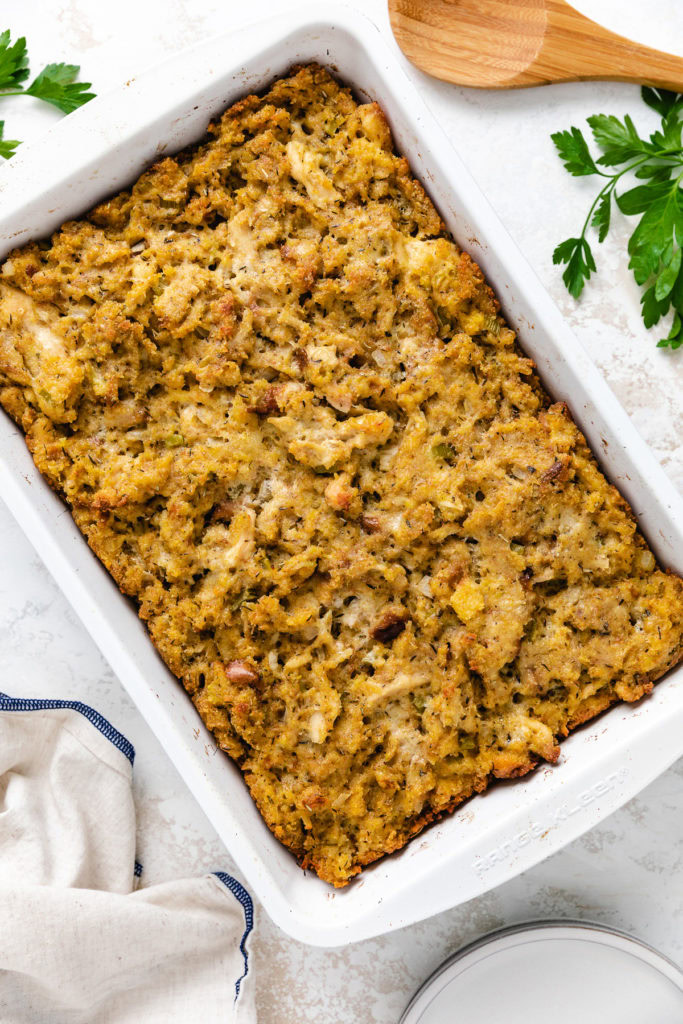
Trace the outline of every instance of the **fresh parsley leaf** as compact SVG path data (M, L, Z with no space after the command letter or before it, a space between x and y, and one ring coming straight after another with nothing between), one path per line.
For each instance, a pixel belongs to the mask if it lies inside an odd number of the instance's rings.
M563 131L556 133L551 136L566 169L574 176L584 176L600 173L594 162L583 134L578 128L573 127L568 131Z
M683 265L674 284L670 294L667 299L675 309L683 311Z
M652 284L643 294L641 298L641 313L645 326L649 328L656 324L667 313L670 306L670 300L667 296L663 301L658 301L655 296L655 288Z
M678 349L683 343L683 323L680 312L676 312L674 316L669 334L664 338L658 341L657 346L663 348L669 347L673 350Z
M663 181L670 180L672 170L671 166L646 163L640 166L634 173L636 178L641 179L650 179L656 181Z
M75 82L80 69L78 65L60 64L48 64L25 90L27 94L43 100L55 106L64 113L70 113L93 98L95 94L87 91L91 88L91 83Z
M682 249L678 248L673 251L671 256L657 277L655 285L655 299L660 303L669 296L676 282L681 266Z
M4 121L0 121L0 158L8 159L12 156L20 144L20 140L12 140L4 139Z
M666 118L669 113L680 103L683 98L680 94L667 90L643 86L641 89L641 96L644 102L658 113L662 118Z
M655 181L644 185L637 186L622 194L615 199L621 212L627 215L632 215L644 212L658 200L669 195L673 189L670 181L660 182Z
M683 233L683 214L678 205L675 194L671 193L667 196L655 200L644 213L628 243L628 250L631 258L629 264L637 283L641 285L645 284L651 275L656 274L667 248L673 241L676 232Z
M596 267L587 235L590 229L596 229L599 243L604 241L611 227L612 196L620 213L639 218L628 242L629 264L637 284L642 287L641 310L645 327L650 328L673 310L670 333L658 342L661 348L679 349L683 343L683 94L643 87L643 101L660 115L660 127L646 140L641 138L630 115L620 119L612 115L600 114L588 118L594 142L602 154L596 160L578 128L556 133L552 139L567 170L574 175L599 174L604 182L592 203L579 236L568 239L555 248L553 259L554 264L567 264L562 278L570 293L578 298ZM638 182L621 191L622 180L628 174Z
M576 298L580 296L585 283L596 269L594 259L589 245L585 238L570 238L556 247L553 254L553 264L567 264L567 268L563 274L563 279L570 294Z
M605 239L609 231L611 215L611 206L612 190L601 193L591 220L591 226L598 228L598 240L601 244Z
M596 163L606 166L614 166L643 153L651 151L651 145L641 140L630 117L626 115L623 122L612 115L595 115L587 119L592 131L593 137L596 144L604 153Z
M553 263L556 265L569 262L576 248L580 243L581 239L577 238L568 238L557 246L553 253Z
M6 30L0 34L0 101L4 96L29 95L51 104L67 115L93 98L95 94L89 91L91 84L76 81L80 70L79 66L62 63L48 64L25 89L22 85L30 75L25 37L21 37L12 44L10 31ZM19 140L2 140L4 122L0 122L0 158L10 159L19 144Z
M25 37L19 38L15 43L11 44L10 30L6 30L0 34L0 92L12 89L17 89L29 74L27 51Z
M650 137L651 144L661 150L680 150L681 146L681 131L682 127L679 117L679 108L674 107L662 120L661 125L662 130L654 132Z

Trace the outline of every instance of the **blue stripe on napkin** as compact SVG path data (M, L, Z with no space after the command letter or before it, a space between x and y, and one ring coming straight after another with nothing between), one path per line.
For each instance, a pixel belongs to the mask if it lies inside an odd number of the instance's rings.
M12 698L0 692L0 711L23 711L65 709L75 710L81 714L110 741L119 750L127 757L132 765L134 761L135 751L133 746L128 739L124 736L99 713L91 707L78 701L47 699L34 699Z

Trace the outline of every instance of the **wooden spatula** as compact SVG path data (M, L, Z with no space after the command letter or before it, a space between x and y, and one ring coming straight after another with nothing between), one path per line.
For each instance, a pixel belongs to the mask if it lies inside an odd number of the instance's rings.
M523 87L570 80L605 79L634 82L683 92L683 59L643 46L612 33L581 14L562 0L388 0L391 22L398 44L412 62L431 75L458 84L488 88Z

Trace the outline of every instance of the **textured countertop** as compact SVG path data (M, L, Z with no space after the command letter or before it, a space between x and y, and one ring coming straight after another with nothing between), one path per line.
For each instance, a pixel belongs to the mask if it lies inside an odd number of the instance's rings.
M535 869L467 905L397 933L340 950L318 950L301 945L277 930L260 907L252 947L261 1024L392 1024L414 990L448 953L491 929L530 918L564 916L591 919L632 931L679 962L683 961L683 890L677 882L683 870L683 759L624 808ZM630 113L640 126L655 122L632 86L586 83L513 93L478 93L436 83L410 68L409 72L485 193L674 482L683 490L682 416L683 350L678 357L655 349L656 331L646 332L639 317L639 293L625 265L628 224L620 219L607 242L596 251L600 271L579 305L567 295L550 257L555 243L579 230L594 190L591 181L569 179L554 154L548 135L595 112ZM231 860L161 748L7 510L0 505L0 689L15 695L77 698L94 706L135 743L136 791L139 820L139 854L147 883L219 869L233 870ZM254 1L249 7L227 0L119 0L114 4L93 4L85 0L25 0L4 13L0 27L27 36L33 69L58 59L82 64L84 75L102 93L167 55L210 36L297 6L289 0ZM650 0L646 8L637 0L583 0L575 6L648 44L683 51L683 9L677 0ZM32 138L55 119L50 110L27 98L2 102L7 137ZM390 37L384 0L363 0L362 8Z

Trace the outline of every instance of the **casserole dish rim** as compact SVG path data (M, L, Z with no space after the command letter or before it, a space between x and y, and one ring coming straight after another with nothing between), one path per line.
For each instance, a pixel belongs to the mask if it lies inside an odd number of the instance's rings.
M36 471L19 431L1 414L0 491L210 819L254 891L278 925L298 939L316 945L339 945L398 928L469 900L536 864L616 809L683 753L683 698L674 689L683 667L673 670L644 703L631 708L620 704L563 742L561 761L515 783L500 784L414 839L401 851L369 867L346 889L336 892L300 867L267 830L233 763L221 756L181 686L160 661L132 607L96 559L59 501ZM27 144L0 174L0 239L2 254L31 237L38 237L136 178L143 166L199 137L210 117L247 92L259 90L294 64L315 60L330 67L362 97L376 98L389 117L398 151L406 155L456 239L481 264L525 350L531 354L550 393L566 402L611 479L625 493L662 563L681 570L683 503L427 110L375 26L351 7L304 8L237 34L216 38L178 55L76 112L34 143ZM239 62L225 58L226 44L240 50Z

